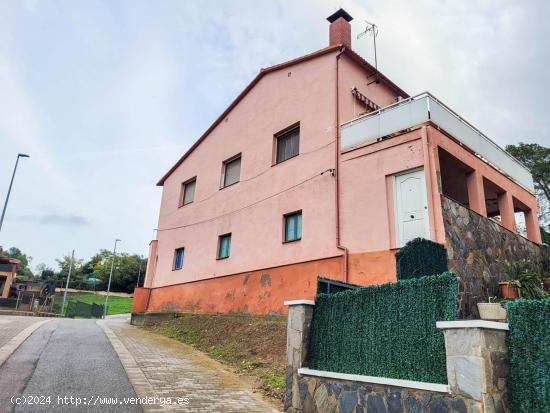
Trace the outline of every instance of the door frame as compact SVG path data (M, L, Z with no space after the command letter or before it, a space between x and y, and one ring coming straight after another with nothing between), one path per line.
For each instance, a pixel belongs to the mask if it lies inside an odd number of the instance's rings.
M399 231L400 227L400 221L398 211L397 186L397 178L400 176L411 174L411 173L423 171L422 175L423 179L424 197L426 205L424 212L425 227L426 239L431 239L430 224L430 208L427 183L426 170L424 166L417 167L399 172L392 175L393 201L394 236L396 248L402 248L405 244L401 245L401 236Z

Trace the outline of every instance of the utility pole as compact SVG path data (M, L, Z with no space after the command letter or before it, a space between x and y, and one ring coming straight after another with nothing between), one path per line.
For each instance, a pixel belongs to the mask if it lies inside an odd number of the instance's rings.
M62 314L64 315L65 306L67 293L68 288L71 275L72 268L74 259L74 250L73 248L72 253L70 263L69 271L67 279L64 293L63 297L61 313Z
M138 276L136 284L136 288L139 288L139 284L141 271L142 267L142 260L140 255L140 261L138 273Z
M117 243L121 241L120 239L116 239L115 242L113 252L112 261L109 278L108 282L108 286L106 295L103 313L103 318L105 318L107 314L108 299L109 297L110 288L112 277L114 266L115 259L116 255L116 251Z
M19 158L29 158L30 156L26 154L19 153L17 157L15 165L11 179L7 195L5 201L1 216L0 217L0 230L1 230L8 203L14 179L18 164Z

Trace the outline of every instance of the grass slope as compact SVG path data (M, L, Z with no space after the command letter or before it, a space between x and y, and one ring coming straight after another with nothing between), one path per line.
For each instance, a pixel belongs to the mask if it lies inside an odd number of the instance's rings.
M108 315L112 315L130 313L132 304L132 297L125 297L111 296L110 294L108 304ZM103 305L105 301L105 296L91 293L67 293L67 302L72 301L79 301L91 304L93 303ZM63 293L58 293L55 298L54 309L55 312L60 312L63 299Z
M285 316L254 316L230 314L180 314L178 318L162 322L152 326L143 327L151 331L189 344L212 357L229 365L240 374L249 376L259 383L260 390L266 395L282 403L284 395L286 358L286 336L287 320Z

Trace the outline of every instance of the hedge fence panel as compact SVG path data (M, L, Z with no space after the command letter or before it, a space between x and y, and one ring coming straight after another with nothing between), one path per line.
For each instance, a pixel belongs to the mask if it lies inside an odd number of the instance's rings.
M508 337L509 365L509 377L508 382L510 403L512 407L512 411L516 413L550 413L550 299L542 300L519 300L506 303L510 331Z
M440 274L448 271L448 263L446 250L442 245L423 238L415 238L407 243L404 247L399 250L396 255L397 280L402 280L422 277L427 275Z
M327 371L438 383L447 383L445 349L443 333L436 328L436 321L455 320L457 311L457 279L451 272L436 275L342 292L330 295L317 294L312 323L308 361L309 368Z

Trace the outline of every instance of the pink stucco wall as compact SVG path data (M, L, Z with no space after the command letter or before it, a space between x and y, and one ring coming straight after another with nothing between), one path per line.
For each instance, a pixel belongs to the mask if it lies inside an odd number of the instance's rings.
M334 224L330 218L334 215L333 178L330 173L320 174L334 166L334 89L332 88L334 53L265 76L166 181L164 185L158 230L158 262L153 287L213 277L325 257L339 254L334 245ZM274 134L300 121L300 155L273 167L273 152ZM282 215L299 209L303 210L303 239L299 242L282 244ZM220 190L220 179L223 161L238 153L242 153L240 182ZM178 209L181 183L197 175L195 202ZM216 260L218 235L232 232L230 259ZM185 262L182 270L172 271L174 248L185 247ZM185 225L189 226L173 230L165 229Z
M157 240L152 242L145 286L153 288L151 298L158 309L174 304L174 297L180 294L165 287L192 282L227 276L226 285L240 285L238 280L250 272L270 268L276 278L280 272L287 281L302 276L311 281L318 274L341 279L333 272L340 267L343 250L336 248L336 179L329 170L335 168L336 109L338 105L340 124L353 119L365 110L350 93L353 86L382 108L394 102L397 95L381 83L374 83L364 68L335 50L315 58L266 74L173 172L164 182L157 236ZM430 237L444 244L445 239L441 212L437 147L442 147L512 193L515 197L536 210L536 203L533 196L427 123L408 132L340 154L340 242L349 252L348 281L362 285L394 280L394 250L396 246L392 176L398 173L424 167L428 199ZM274 166L274 134L300 122L300 155ZM303 216L302 240L283 244L283 215L301 209ZM241 153L240 183L220 189L222 161ZM197 176L194 202L180 208L181 183ZM231 257L223 260L216 260L218 236L232 232ZM192 290L198 301L207 301L212 283L195 283ZM184 264L182 270L173 270L174 250L185 247ZM325 272L314 261L331 260ZM247 303L232 303L225 306L240 308ZM290 294L293 283L284 286ZM312 262L304 267L294 264ZM340 94L336 102L337 85ZM336 83L337 64L339 76Z
M421 167L424 163L423 149L419 129L385 141L372 144L343 154L341 161L341 223L343 244L349 248L350 252L371 251L390 249L396 247L393 225L393 187L390 183L392 175L405 171Z
M156 270L148 272L147 286L156 287L324 258L343 254L335 245L335 177L330 173L320 174L335 166L336 80L337 51L266 75L171 175L164 182L159 222ZM367 71L343 55L339 60L340 96L340 119L351 119L361 110L359 102L355 106L351 90L355 85L364 93L368 93L377 104L388 105L396 96L381 84L368 85ZM274 133L300 121L300 155L278 165L273 165ZM282 244L283 214L302 209L303 218L302 241ZM220 190L220 179L223 161L238 153L242 154L240 183ZM195 198L194 203L178 208L181 183L197 175ZM216 261L218 235L232 232L231 258ZM174 249L185 246L185 260L182 270L173 271ZM353 251L374 250L374 246L362 245Z

